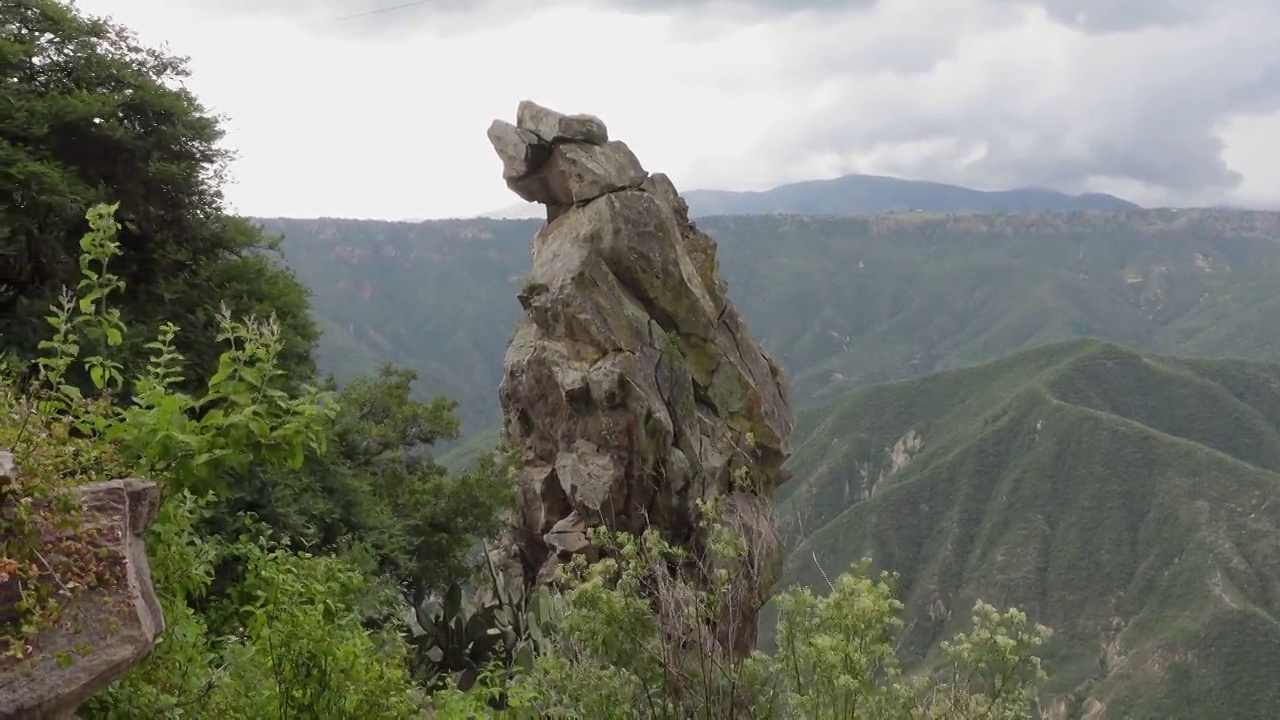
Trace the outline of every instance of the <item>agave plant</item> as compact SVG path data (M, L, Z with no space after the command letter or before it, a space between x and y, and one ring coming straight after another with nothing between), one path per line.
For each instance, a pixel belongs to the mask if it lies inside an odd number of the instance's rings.
M497 659L508 669L518 666L530 671L537 655L547 652L551 648L550 631L562 601L543 587L538 588L517 608L498 585L497 604L482 605L468 611L469 602L461 585L454 581L449 587L442 600L429 599L413 608L420 632L415 631L408 640L413 652L412 668L415 675L430 686L439 684L446 675L453 675L459 689L468 690L473 686L482 668Z
M445 674L452 674L461 689L469 689L474 683L480 669L493 659L505 640L496 618L495 608L482 606L469 613L463 588L456 582L449 586L442 601L430 599L413 608L420 632L415 632L408 640L414 650L413 669L416 675L429 684L437 684Z

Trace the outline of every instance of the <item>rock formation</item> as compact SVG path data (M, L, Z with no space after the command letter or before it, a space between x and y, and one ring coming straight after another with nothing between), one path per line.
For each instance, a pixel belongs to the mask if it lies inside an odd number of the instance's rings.
M637 534L650 527L699 555L706 547L698 525L698 500L721 496L727 520L741 528L751 543L751 564L758 570L749 615L719 635L738 655L755 646L756 614L779 569L780 550L776 528L762 501L782 480L794 418L783 374L750 335L719 279L716 244L689 220L686 205L667 176L647 173L625 143L609 139L604 122L590 115L567 116L526 101L519 104L516 125L495 120L487 133L503 164L503 179L520 197L546 205L548 222L533 239L533 267L518 297L525 312L507 352L500 399L504 414L503 443L521 453L520 508L506 545L495 552L525 588L549 579L557 565L576 553L591 552L585 528L597 525Z
M79 705L147 656L165 622L151 582L142 533L155 520L160 490L152 483L131 478L95 483L81 488L81 509L72 533L92 561L101 563L100 585L74 593L64 603L55 626L30 639L30 654L25 659L0 661L0 718L71 718ZM0 579L0 614L8 615L15 595L11 579ZM15 471L9 453L0 451L0 486L7 486ZM62 538L50 536L41 545L54 554ZM65 559L49 556L46 561L56 564Z

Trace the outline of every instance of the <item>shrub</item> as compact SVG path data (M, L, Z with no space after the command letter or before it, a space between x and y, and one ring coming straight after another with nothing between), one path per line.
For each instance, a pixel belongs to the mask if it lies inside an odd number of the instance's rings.
M114 206L96 206L88 214L91 229L82 241L81 281L74 294L66 293L48 320L54 331L31 377L8 374L0 383L0 397L13 402L0 424L0 441L11 447L22 471L6 493L20 511L6 514L2 567L21 566L24 597L18 631L30 635L56 617L59 595L93 586L95 567L61 548L57 555L69 563L42 563L41 530L75 526L74 487L87 480L137 474L159 482L165 498L148 538L155 583L168 626L151 657L81 709L81 717L388 717L411 715L418 698L405 669L403 644L394 623L375 636L360 622L372 606L384 614L394 611L395 593L371 583L347 560L293 551L268 538L269 530L248 517L244 534L232 540L200 532L200 525L228 478L252 465L299 467L307 451L323 451L329 422L335 412L331 393L304 386L291 392L279 367L280 337L273 318L237 320L222 312L220 338L228 347L199 397L179 391L181 359L171 342L179 329L167 323L148 347L153 352L145 373L128 384L110 353L128 331L106 301L122 284L108 269L116 254ZM210 594L216 566L230 558L246 569L241 580L217 596ZM64 377L78 363L97 392L88 396ZM235 629L225 637L211 633L209 618L217 618ZM9 647L26 648L19 638L6 636Z
M538 657L530 672L516 666L491 668L470 693L451 686L433 696L435 707L446 717L577 718L905 718L1010 719L1033 715L1036 686L1045 679L1035 652L1046 632L1015 609L1003 613L980 601L974 608L973 629L942 645L948 664L933 674L906 675L895 657L903 605L893 597L893 575L871 576L864 562L837 578L822 598L806 588L790 589L777 597L779 651L772 657L757 651L744 659L732 659L722 643L705 630L725 616L725 599L739 595L730 585L747 581L739 574L711 570L704 575L717 578L710 587L681 582L670 570L688 558L651 531L641 536L596 532L592 540L607 556L592 565L577 557L561 574L564 612L555 619L551 649ZM725 568L744 544L720 541L707 565ZM725 526L712 503L703 515L723 539Z

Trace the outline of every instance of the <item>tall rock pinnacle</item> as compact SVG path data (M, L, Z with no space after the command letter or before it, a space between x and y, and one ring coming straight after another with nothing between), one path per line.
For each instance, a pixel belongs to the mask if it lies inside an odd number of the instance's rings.
M521 453L520 505L508 543L497 551L509 577L528 587L548 580L556 567L576 553L591 552L585 529L596 525L637 534L651 527L697 556L705 551L697 500L720 496L729 521L746 535L757 576L749 613L720 636L738 654L755 646L756 614L775 578L781 558L777 532L764 502L783 477L794 416L783 374L751 336L719 279L715 242L689 221L686 205L667 176L647 173L625 143L609 139L604 122L590 115L564 115L527 101L520 103L515 126L497 119L487 133L503 164L503 178L518 196L548 206L548 221L533 240L533 267L518 297L525 311L506 355L500 399L504 415L503 442Z

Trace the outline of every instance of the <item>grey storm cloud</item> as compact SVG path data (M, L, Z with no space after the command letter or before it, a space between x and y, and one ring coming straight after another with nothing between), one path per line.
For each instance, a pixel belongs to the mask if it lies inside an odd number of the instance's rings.
M879 169L899 176L943 180L987 187L1042 186L1079 190L1098 180L1139 183L1160 196L1176 198L1218 198L1240 186L1241 175L1225 164L1220 134L1226 122L1237 116L1269 114L1280 110L1280 43L1275 42L1273 29L1280 26L1280 3L1273 0L1220 0L1208 15L1205 3L1192 0L1046 0L1043 9L1056 22L1086 35L1055 62L1010 54L1005 62L978 66L973 76L956 80L972 89L941 104L937 98L948 94L920 79L946 61L965 62L963 42L973 29L960 27L952 35L927 25L892 37L899 49L879 48L885 56L897 57L898 88L876 95L862 87L867 81L852 70L842 96L828 103L826 112L798 117L788 140L773 147L769 162L797 164L833 152L856 156L887 147L908 148ZM837 42L821 52L812 51L805 71L820 79L869 51ZM1012 0L991 0L986 7L1016 5ZM999 14L982 21L998 22Z
M303 19L318 26L333 25L333 30L363 33L402 30L418 21L436 21L445 32L471 30L478 24L509 23L551 6L579 6L598 10L613 9L637 13L725 15L741 17L745 15L766 16L791 15L804 12L846 12L860 8L870 8L885 0L544 0L538 3L521 0L174 0L188 6L248 15L281 15Z
M774 163L792 163L835 153L850 156L884 147L937 144L954 150L899 155L892 174L999 187L1036 185L1073 189L1099 177L1129 181L1177 194L1211 193L1235 189L1241 178L1222 159L1221 127L1232 116L1280 111L1280 42L1275 42L1275 28L1280 27L1280 0L972 0L933 0L953 14L934 21L924 17L885 33L860 33L856 40L822 29L829 17L875 13L903 0L550 0L540 4L519 0L223 0L173 0L227 12L283 14L317 26L318 32L368 35L430 24L441 34L516 22L522 17L552 5L724 18L723 22L775 20L786 25L775 50L781 74L794 86L842 87L820 113L798 114L785 136L768 139L754 154ZM966 41L994 25L1023 23L1029 11L1039 11L1084 39L1066 46L1060 67L1048 60L1043 71L1059 90L1046 94L1043 80L1015 54L995 65L980 65L988 76L971 78L974 90L942 102L923 78L947 61L966 62ZM866 89L868 78L887 74L901 79L899 86L875 95ZM968 7L976 8L976 21L961 16ZM816 40L795 33L797 27L811 30Z
M845 12L861 8L869 8L894 0L545 0L538 4L523 0L176 0L189 5L241 13L284 13L337 22L358 21L364 27L402 27L406 18L427 18L455 20L469 16L484 17L487 22L516 20L521 16L552 5L579 5L599 9L610 8L639 13L728 14L754 13L765 16L793 15L799 13ZM1171 26L1200 21L1217 13L1223 5L1275 3L1273 0L1062 0L995 0L1009 5L1044 8L1051 16L1063 23L1090 32L1132 31L1150 27Z
M1224 3L1205 0L1039 0L1033 4L1041 5L1053 17L1063 23L1089 32L1123 32L1155 27L1171 27L1200 21L1212 15ZM1024 2L1027 0L1005 0L1011 2Z

